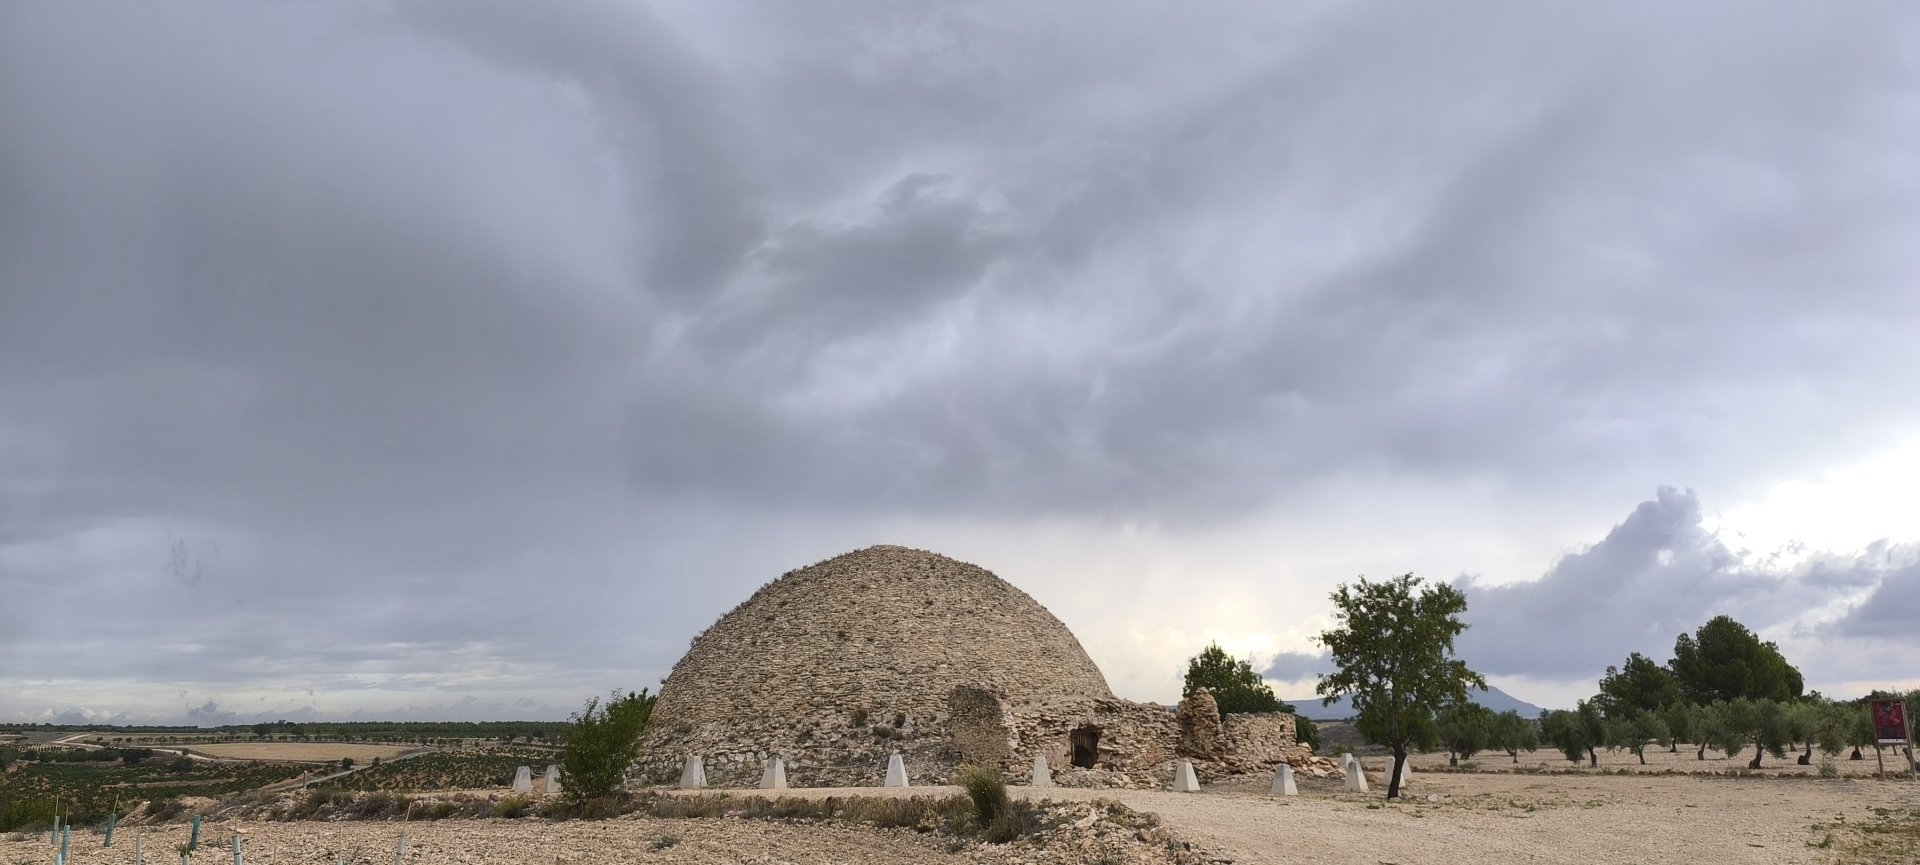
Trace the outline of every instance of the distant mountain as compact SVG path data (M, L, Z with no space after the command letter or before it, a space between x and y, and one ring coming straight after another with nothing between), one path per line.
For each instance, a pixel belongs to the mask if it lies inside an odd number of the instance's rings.
M1486 692L1469 689L1469 695L1473 702L1486 707L1495 712L1517 710L1523 717L1536 718L1543 710L1539 707L1516 698L1490 685ZM1285 702L1293 704L1300 715L1313 720L1342 720L1352 717L1354 713L1349 699L1343 698L1331 705L1322 706L1319 697L1309 697L1300 698L1286 698Z

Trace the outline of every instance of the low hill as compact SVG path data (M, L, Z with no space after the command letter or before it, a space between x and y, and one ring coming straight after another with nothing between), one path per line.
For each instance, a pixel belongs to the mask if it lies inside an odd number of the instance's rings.
M1497 712L1516 710L1524 717L1535 718L1543 711L1541 707L1518 699L1493 686L1485 692L1470 689L1469 694L1473 702ZM1354 713L1349 699L1343 698L1331 705L1323 706L1319 697L1287 698L1286 702L1293 704L1300 715L1313 720L1339 720L1351 718Z

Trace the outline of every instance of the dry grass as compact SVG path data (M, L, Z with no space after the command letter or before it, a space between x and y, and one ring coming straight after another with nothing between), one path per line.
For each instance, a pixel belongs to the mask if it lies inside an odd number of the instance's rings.
M1830 862L1840 865L1890 865L1920 861L1920 810L1901 810L1874 808L1874 819L1815 824L1812 828L1815 839L1808 842L1809 846L1832 851Z
M344 743L257 742L193 745L189 748L197 753L220 758L272 761L337 762L344 758L350 758L360 765L370 764L375 758L386 760L418 749L412 746L402 746Z

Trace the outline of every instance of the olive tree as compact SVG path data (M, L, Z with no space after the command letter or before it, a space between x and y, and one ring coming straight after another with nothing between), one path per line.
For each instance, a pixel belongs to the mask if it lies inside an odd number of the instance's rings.
M1461 759L1469 759L1489 745L1494 714L1483 706L1469 702L1450 704L1442 708L1438 715L1439 739L1449 754L1449 765L1457 767Z
M1356 712L1355 729L1370 741L1386 745L1393 751L1387 790L1387 798L1397 798L1409 746L1429 750L1438 745L1439 732L1435 716L1442 706L1467 702L1467 687L1486 689L1485 680L1454 655L1454 639L1468 627L1460 618L1466 607L1465 594L1446 584L1425 585L1410 573L1376 583L1360 578L1355 585L1341 584L1331 596L1337 626L1318 635L1316 641L1327 647L1337 670L1321 676L1315 690L1327 705L1349 696Z
M1517 710L1510 709L1492 716L1488 731L1488 746L1504 752L1517 764L1519 751L1524 750L1531 752L1539 748L1539 741L1535 723L1519 714Z
M1597 767L1597 749L1608 746L1610 740L1606 720L1592 701L1582 700L1577 702L1575 710L1549 710L1543 713L1540 720L1540 737L1558 750L1571 762L1578 763L1584 758L1589 760L1592 766Z

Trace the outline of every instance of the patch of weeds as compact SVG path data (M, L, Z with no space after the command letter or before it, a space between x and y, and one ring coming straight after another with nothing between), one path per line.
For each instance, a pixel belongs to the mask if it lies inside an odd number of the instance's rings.
M1809 841L1807 846L1835 851L1831 861L1840 865L1892 865L1896 863L1911 863L1920 857L1920 810L1900 810L1884 808L1872 808L1877 818L1869 822L1849 822L1842 818L1833 823L1814 824L1810 831L1824 835L1818 843Z
M530 800L526 796L512 795L502 799L493 806L491 816L508 819L516 819L525 815L531 806Z
M981 765L968 765L960 768L955 777L955 783L962 788L973 805L974 814L980 826L990 825L1010 805L1004 779L997 768Z
M658 851L671 848L679 844L681 840L679 836L669 833L664 833L651 842L650 849L654 851Z

